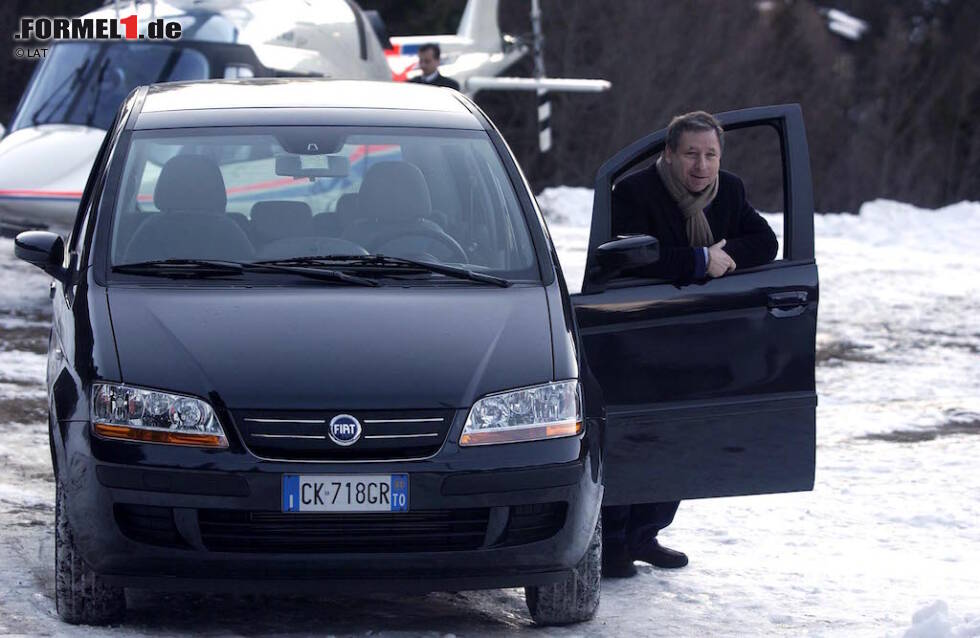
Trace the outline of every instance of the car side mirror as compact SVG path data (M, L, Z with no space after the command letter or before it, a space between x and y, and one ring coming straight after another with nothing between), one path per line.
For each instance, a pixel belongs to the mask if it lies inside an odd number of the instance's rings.
M601 244L597 249L597 261L602 270L612 277L617 275L624 270L645 266L655 263L659 260L659 240L649 235L631 235Z
M659 260L659 243L658 239L648 235L632 235L619 238L599 245L596 250L596 270L591 273L591 280L603 287L605 283L621 274L625 270L646 266L655 263Z
M15 256L38 267L56 279L62 280L66 273L63 266L65 246L64 241L60 235L47 231L26 231L18 234L15 239Z

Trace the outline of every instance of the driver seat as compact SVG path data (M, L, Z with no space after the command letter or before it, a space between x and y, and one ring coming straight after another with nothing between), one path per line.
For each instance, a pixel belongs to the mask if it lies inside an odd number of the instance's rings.
M358 218L348 226L342 234L342 238L355 242L375 253L381 245L387 245L386 252L395 256L415 255L428 253L438 258L455 261L459 257L444 244L456 244L455 240L444 232L439 225L426 218L432 214L430 194L425 178L420 169L412 164L402 161L384 161L373 165L368 169L357 196ZM444 236L445 241L418 235L419 234Z

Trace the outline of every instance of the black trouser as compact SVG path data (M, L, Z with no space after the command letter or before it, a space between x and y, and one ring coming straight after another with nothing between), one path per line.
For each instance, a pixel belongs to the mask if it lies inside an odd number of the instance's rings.
M624 506L611 506L602 508L603 530L603 544L609 546L619 545L628 547L630 551L639 551L645 548L657 535L660 530L670 525L679 506L679 501L671 502L636 504Z

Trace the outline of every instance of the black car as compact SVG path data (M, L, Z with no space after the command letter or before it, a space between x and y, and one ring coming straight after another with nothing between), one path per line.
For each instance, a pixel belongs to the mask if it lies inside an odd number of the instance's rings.
M546 625L589 620L597 610L600 589L601 505L812 489L815 457L814 353L818 284L814 259L809 164L801 114L797 106L767 107L719 115L726 128L771 127L779 133L786 189L784 254L779 262L686 286L622 276L624 270L657 259L656 239L610 237L610 191L615 181L663 148L663 132L652 134L612 158L599 171L583 293L569 296L548 230L521 171L497 130L473 103L457 92L410 85L281 79L160 85L137 89L123 104L95 162L69 240L38 230L17 236L16 253L53 276L53 323L47 368L52 459L57 483L56 575L58 612L69 623L107 623L125 610L123 587L284 591L456 590L524 586L531 617Z

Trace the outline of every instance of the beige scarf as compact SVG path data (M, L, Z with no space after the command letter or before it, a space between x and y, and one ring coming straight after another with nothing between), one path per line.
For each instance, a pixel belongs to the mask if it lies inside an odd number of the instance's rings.
M657 171L666 188L679 207L683 215L691 247L710 246L715 243L712 232L703 210L713 201L717 194L719 186L719 181L717 177L712 184L699 193L692 193L681 183L675 179L661 153L656 162Z

